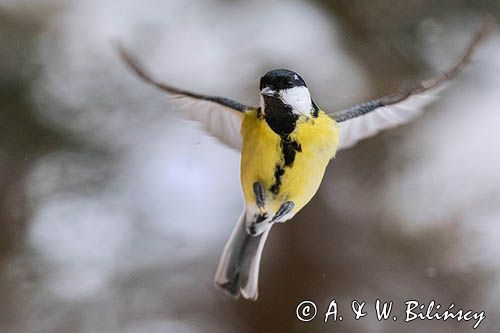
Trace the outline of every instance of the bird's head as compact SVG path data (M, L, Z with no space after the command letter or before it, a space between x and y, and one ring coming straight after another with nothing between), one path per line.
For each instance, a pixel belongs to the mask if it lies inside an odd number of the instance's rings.
M315 110L315 106L311 99L310 93L305 82L299 74L290 70L284 69L278 69L267 72L260 80L261 106L265 113L270 112L291 112L298 116L310 116Z

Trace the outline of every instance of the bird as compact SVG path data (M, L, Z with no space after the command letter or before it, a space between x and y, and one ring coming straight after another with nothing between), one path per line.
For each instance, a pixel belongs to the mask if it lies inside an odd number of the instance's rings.
M488 17L474 36L460 60L448 70L400 91L338 111L328 112L320 108L314 101L306 83L300 74L288 69L275 69L267 72L260 79L259 90L260 106L249 106L228 98L204 95L175 87L157 80L118 42L116 46L120 56L135 75L169 95L173 101L184 107L186 116L202 123L208 132L229 146L241 151L240 178L244 202L243 211L223 250L215 275L215 284L236 298L241 297L251 300L257 300L260 264L265 242L273 226L290 220L312 199L320 186L327 166L339 150L351 147L359 141L375 135L381 131L408 122L423 112L426 106L439 97L439 93L446 87L448 82L459 74L470 61L479 44L491 30L493 20Z

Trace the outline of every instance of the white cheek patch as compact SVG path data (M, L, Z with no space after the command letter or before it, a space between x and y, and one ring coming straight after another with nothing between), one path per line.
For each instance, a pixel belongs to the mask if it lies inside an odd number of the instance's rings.
M310 115L312 108L312 104L309 90L304 85L299 87L295 87L288 89L282 90L280 93L280 97L282 101L286 104L290 105L293 109L294 112L304 115Z

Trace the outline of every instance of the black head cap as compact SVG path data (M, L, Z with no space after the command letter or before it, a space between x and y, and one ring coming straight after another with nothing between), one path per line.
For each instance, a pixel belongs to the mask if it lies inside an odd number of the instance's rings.
M293 71L285 69L278 69L267 72L260 80L260 89L267 87L271 88L272 90L279 91L279 90L302 86L306 86L305 82L300 75Z

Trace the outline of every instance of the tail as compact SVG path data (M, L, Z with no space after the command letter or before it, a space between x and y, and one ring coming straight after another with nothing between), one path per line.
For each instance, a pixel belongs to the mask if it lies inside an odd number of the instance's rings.
M245 211L244 211L231 235L229 240L226 245L222 254L215 277L215 282L218 286L227 291L236 298L241 294L244 298L249 299L256 300L258 296L258 279L260 262L265 242L269 233L270 228L265 231L261 234L256 236L251 236L246 232L245 221Z

